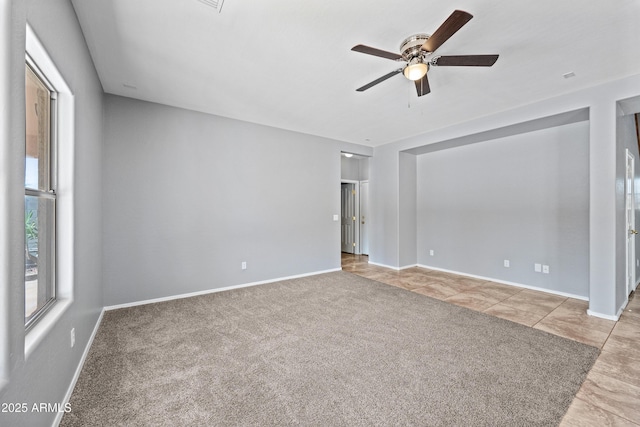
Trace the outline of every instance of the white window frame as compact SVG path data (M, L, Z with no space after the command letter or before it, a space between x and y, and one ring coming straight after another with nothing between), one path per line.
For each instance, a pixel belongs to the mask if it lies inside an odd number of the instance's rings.
M25 334L25 359L29 356L37 346L54 326L71 304L73 299L74 274L73 270L74 251L73 202L74 190L74 97L69 87L42 44L31 27L27 23L26 30L26 54L33 62L55 89L57 93L57 114L55 127L57 147L56 156L56 180L57 184L56 219L56 299L52 306Z
M36 309L29 321L24 325L28 330L36 324L55 303L57 297L56 292L57 283L56 266L57 266L55 241L57 241L56 230L56 207L57 193L56 189L57 173L56 157L57 143L57 92L55 88L48 80L44 74L30 56L26 54L26 65L36 77L40 83L46 87L50 93L50 120L48 142L49 146L47 152L49 153L48 164L49 177L46 188L35 188L25 187L25 195L39 199L49 199L53 201L53 224L54 229L49 233L52 237L51 254L46 254L53 259L53 264L50 272L51 278L46 280L51 280L52 292L51 298L42 306ZM43 161L43 159L38 159L38 162ZM25 299L27 298L25 289Z
M10 54L12 46L12 2L7 0L0 0L0 93L11 94L12 82L10 77L12 65L12 58ZM9 180L5 179L4 174L0 173L0 203L0 260L7 260L11 258L10 254L12 250L7 237L12 226L11 219L11 207L6 196L10 193ZM10 150L10 125L12 104L9 96L1 96L0 101L0 170L9 170L13 159ZM8 384L9 378L11 353L10 332L10 317L3 314L0 318L0 392ZM0 312L8 314L10 305L10 269L7 262L0 262Z

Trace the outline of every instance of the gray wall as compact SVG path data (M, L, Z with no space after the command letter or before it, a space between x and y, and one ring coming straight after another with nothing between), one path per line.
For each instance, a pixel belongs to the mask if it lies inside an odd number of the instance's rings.
M341 155L340 160L341 158L341 179L357 181L360 176L359 163L358 159L354 158L347 158Z
M340 142L209 115L113 96L106 96L104 167L104 288L105 305L115 305L314 272L340 268L340 222L334 222L332 216L340 213ZM247 261L247 270L241 270L241 261Z
M384 145L374 148L374 154L371 159L370 196L370 212L369 233L370 237L369 248L369 262L375 264L391 267L399 267L399 219L398 215L399 189L399 153L393 145Z
M8 383L0 392L0 402L62 402L103 305L101 291L102 225L101 196L102 90L70 2L63 0L17 0L11 2L13 16L11 24L11 92L7 94L11 108L10 139L2 142L3 157L8 160L0 171L0 179L8 188L0 193L2 204L12 206L7 221L1 224L0 240L2 245L7 245L9 255L1 281L2 285L12 284L8 289L9 307L3 314L8 320L4 333L8 338L9 362ZM25 28L27 19L41 41L75 96L75 201L74 216L75 243L73 303L26 360L24 356L24 264L22 231L24 226L24 129L25 123L24 74ZM0 425L13 426L38 426L51 425L56 413L39 413L17 414L0 413ZM70 349L70 328L76 329L76 346ZM4 296L7 289L0 288Z
M359 180L364 181L369 180L370 176L370 158L362 158L364 159L359 159Z
M620 235L619 219L624 200L620 188L620 177L617 168L620 156L617 119L621 108L626 114L636 113L640 104L640 74L629 77L566 93L538 102L525 105L492 115L460 123L374 148L371 166L371 227L370 262L395 267L401 267L399 256L404 244L401 232L401 216L399 172L399 153L404 152L419 155L432 152L431 146L453 147L497 139L587 120L588 113L588 230L588 280L589 314L615 320L623 308L625 299L621 298L620 290L624 288L624 275L620 273L619 255L624 234Z
M420 264L588 297L588 220L588 122L580 122L422 155L418 157L418 260ZM534 263L550 265L550 274L534 273ZM502 266L505 259L510 260L510 269ZM429 250L435 250L435 255L430 257Z
M341 178L345 180L360 181L364 181L369 179L369 158L347 158L341 155Z
M399 236L400 240L398 249L399 253L398 256L400 268L414 266L417 264L417 243L418 237L416 232L417 228L417 156L407 153L401 152L399 155L399 183L398 200L399 212L398 216L399 224Z

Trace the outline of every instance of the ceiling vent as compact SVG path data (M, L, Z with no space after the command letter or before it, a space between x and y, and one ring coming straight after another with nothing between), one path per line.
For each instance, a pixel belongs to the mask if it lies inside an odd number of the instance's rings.
M197 0L204 4L214 8L215 9L220 13L224 2L224 0Z

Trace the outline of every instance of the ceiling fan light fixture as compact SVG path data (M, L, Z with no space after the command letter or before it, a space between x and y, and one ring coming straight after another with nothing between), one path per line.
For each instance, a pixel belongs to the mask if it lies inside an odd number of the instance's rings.
M428 70L428 65L420 60L420 58L414 58L408 64L403 71L404 76L408 79L412 81L416 81L421 79L427 74Z

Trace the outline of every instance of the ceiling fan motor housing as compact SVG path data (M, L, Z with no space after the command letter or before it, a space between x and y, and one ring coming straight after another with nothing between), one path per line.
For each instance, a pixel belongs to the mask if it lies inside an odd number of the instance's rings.
M426 56L427 52L422 49L422 45L427 41L430 36L429 34L416 34L407 38L401 43L400 50L401 56L407 61L417 57L422 57Z

